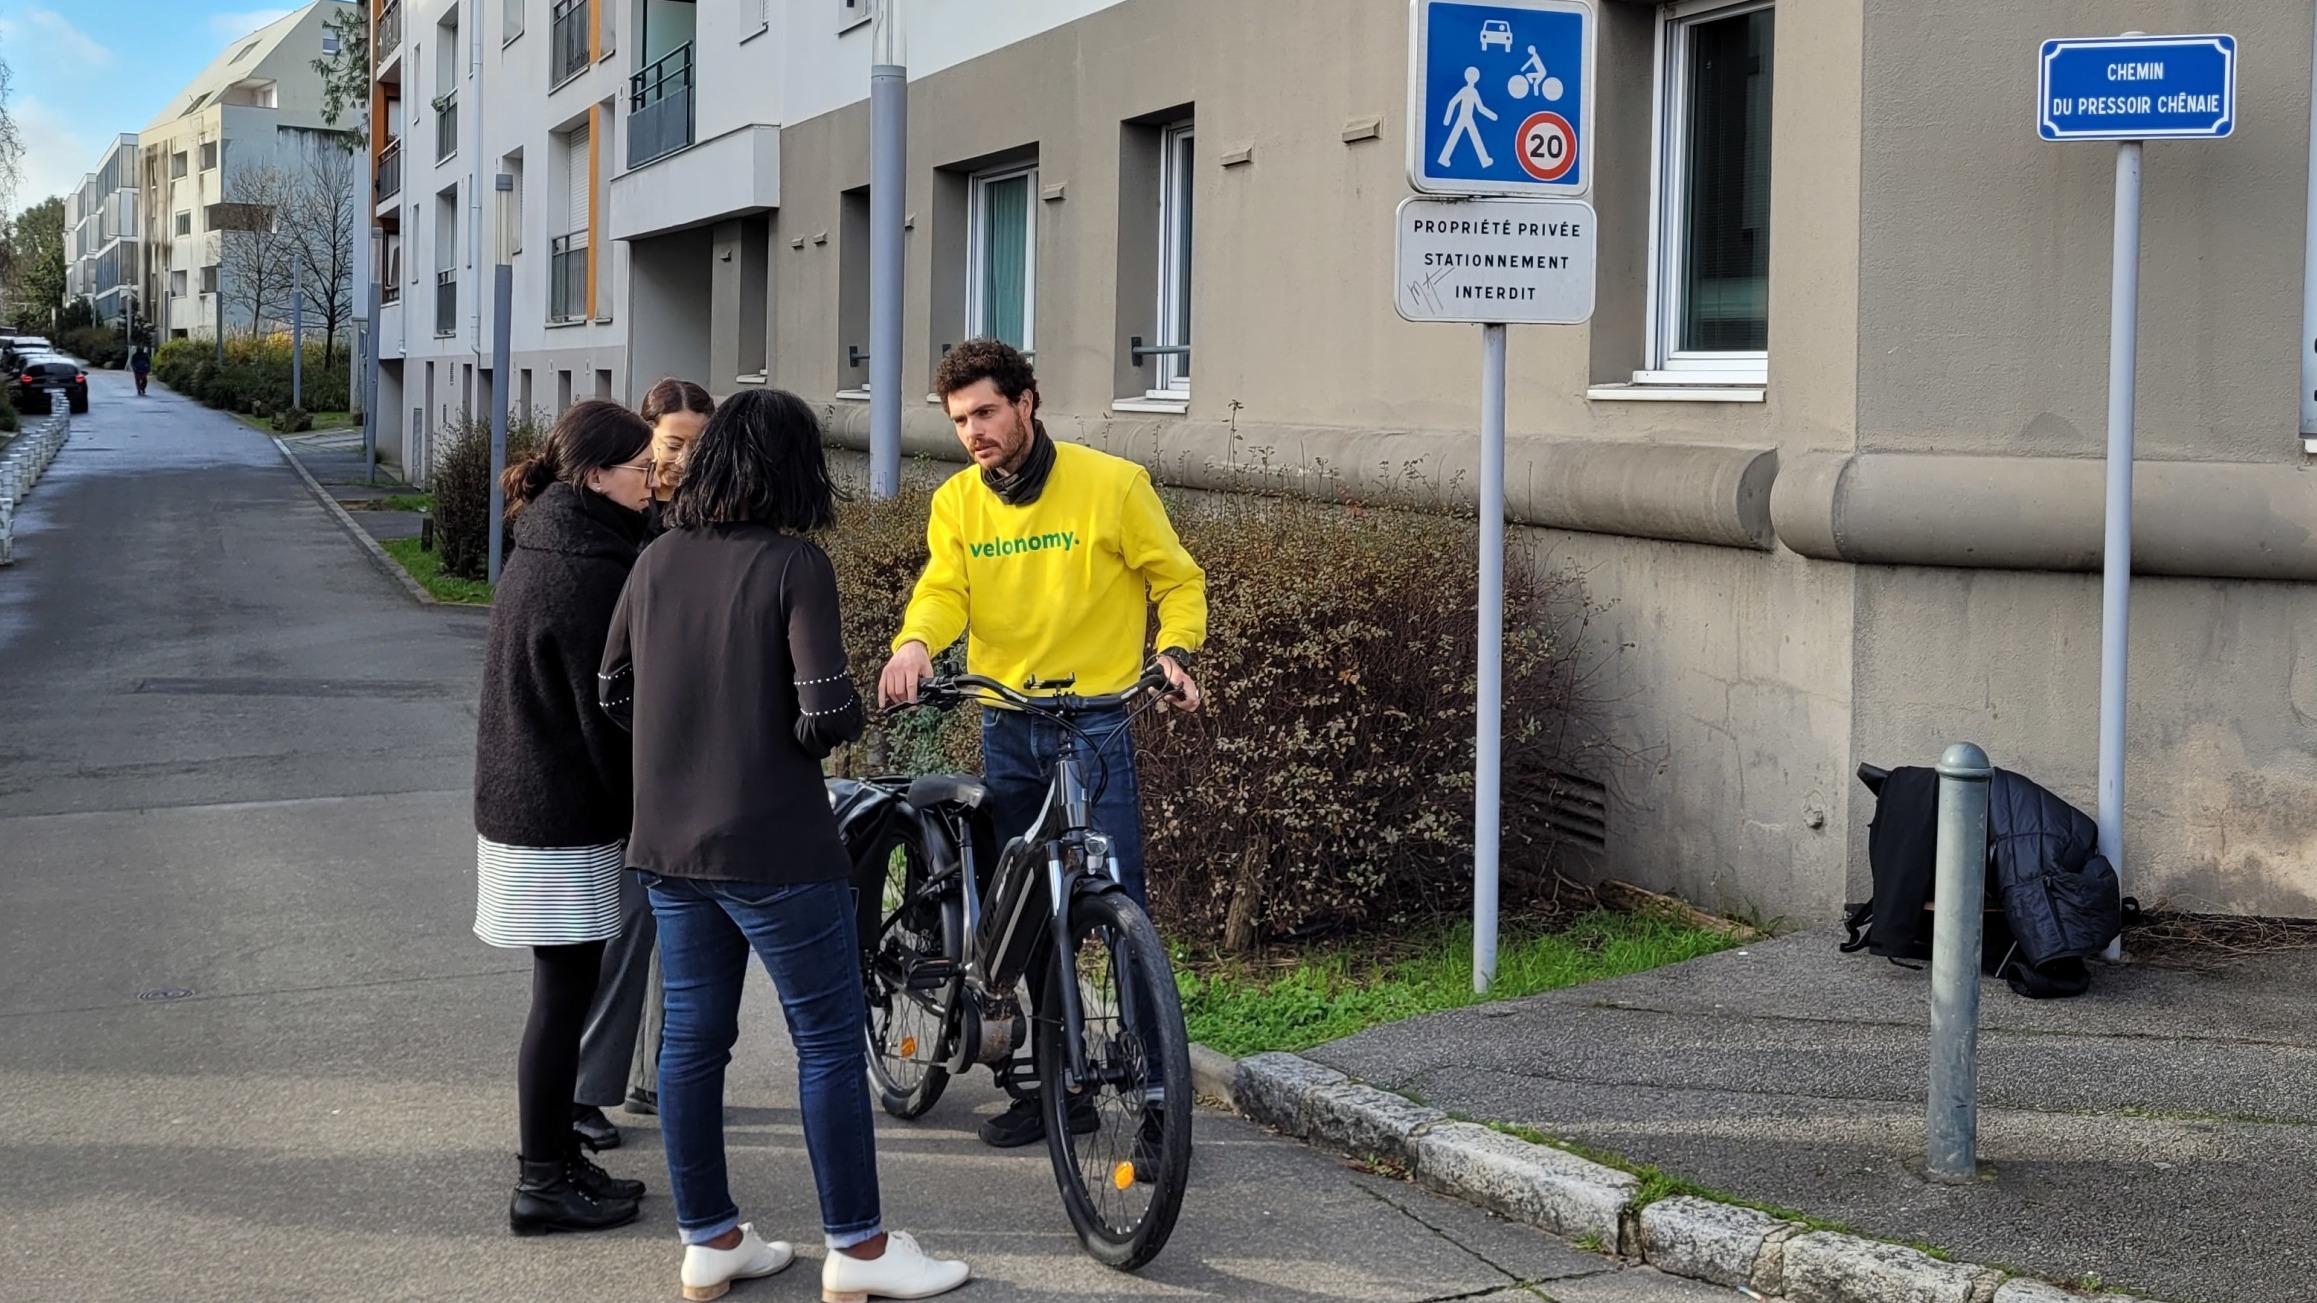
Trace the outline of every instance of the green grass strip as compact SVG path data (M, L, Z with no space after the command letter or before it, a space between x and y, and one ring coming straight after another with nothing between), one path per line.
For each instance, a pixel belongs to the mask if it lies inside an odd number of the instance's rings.
M393 558L438 601L460 604L487 604L491 599L491 586L485 581L464 579L442 573L438 553L422 550L416 538L382 540L381 546Z
M1652 969L1724 950L1740 943L1732 938L1660 917L1593 909L1562 926L1523 934L1512 920L1500 940L1498 976L1487 998L1472 992L1470 924L1437 927L1379 959L1375 940L1363 939L1303 952L1291 967L1271 970L1225 964L1210 972L1188 971L1178 975L1190 1037L1234 1057L1269 1050L1298 1051L1382 1024L1492 999L1515 998Z

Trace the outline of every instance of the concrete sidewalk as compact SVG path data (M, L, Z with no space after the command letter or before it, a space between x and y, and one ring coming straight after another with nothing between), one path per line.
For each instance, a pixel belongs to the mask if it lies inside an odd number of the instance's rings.
M373 476L366 461L362 431L358 428L281 436L278 442L364 532L379 541L419 536L422 518L418 511L384 509L382 505L389 499L407 497L415 492L389 467L380 465Z
M2076 1001L2030 1003L1991 981L1983 995L1980 1150L1986 1176L1964 1189L1931 1184L1922 1175L1929 975L1836 949L1839 934L1812 931L1625 979L1386 1026L1310 1051L1306 1057L1456 1114L1532 1127L1728 1193L1848 1224L1861 1234L1931 1244L1962 1259L2203 1303L2270 1303L2316 1296L2317 1226L2308 1215L2317 1149L2317 951L2252 957L2217 972L2135 965L2098 968L2093 993Z

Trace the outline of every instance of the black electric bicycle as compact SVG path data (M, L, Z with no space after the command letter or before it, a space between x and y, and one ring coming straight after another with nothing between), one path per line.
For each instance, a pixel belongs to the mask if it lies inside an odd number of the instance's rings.
M870 1072L884 1107L897 1118L915 1119L935 1105L952 1075L987 1065L1007 1093L1019 1099L1040 1083L1048 1151L1068 1216L1090 1255L1127 1271L1155 1259L1175 1225L1189 1175L1193 1099L1186 1032L1171 964L1147 916L1121 887L1110 841L1090 816L1108 772L1098 744L1078 724L1090 712L1149 705L1167 682L1155 665L1128 691L1100 696L1073 695L1070 682L1030 682L1028 693L974 674L936 678L923 684L918 705L939 710L978 702L1030 712L1060 725L1061 745L1044 805L1027 833L993 853L980 810L987 792L974 776L947 774L828 782L859 887ZM1024 1020L1016 992L1029 995L1035 1017Z

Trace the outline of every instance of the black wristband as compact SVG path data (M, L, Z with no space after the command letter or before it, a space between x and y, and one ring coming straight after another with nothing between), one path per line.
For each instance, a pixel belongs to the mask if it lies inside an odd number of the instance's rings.
M1190 652L1179 647L1170 647L1159 652L1158 655L1171 659L1181 668L1187 672L1193 668L1196 658L1196 653Z

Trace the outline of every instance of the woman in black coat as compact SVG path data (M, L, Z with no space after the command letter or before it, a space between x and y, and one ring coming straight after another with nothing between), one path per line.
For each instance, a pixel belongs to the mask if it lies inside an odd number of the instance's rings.
M595 990L605 941L618 933L633 787L629 739L599 708L597 671L618 597L645 539L643 508L649 499L649 426L620 405L596 399L567 409L536 454L506 471L504 485L513 546L494 598L484 666L475 772L475 821L478 838L476 934L493 946L530 949L534 957L532 1004L519 1056L520 1176L510 1207L510 1228L519 1235L603 1229L635 1220L642 1183L614 1180L578 1153L570 1115L583 1024Z

